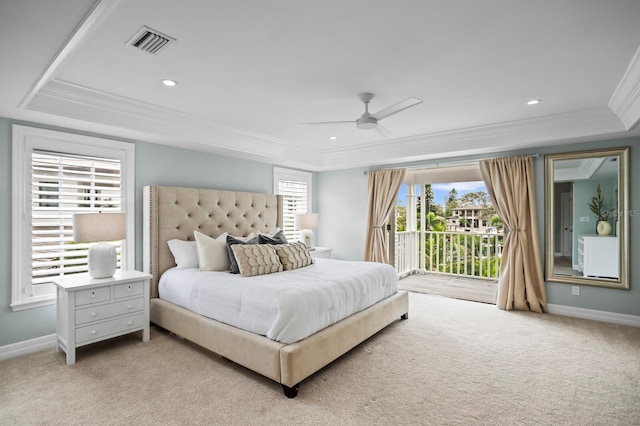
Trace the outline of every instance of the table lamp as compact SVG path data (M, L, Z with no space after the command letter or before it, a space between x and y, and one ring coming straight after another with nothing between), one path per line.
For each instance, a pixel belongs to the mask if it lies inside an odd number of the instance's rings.
M88 263L89 275L94 278L106 278L114 276L117 266L117 260L116 247L105 242L125 239L126 235L125 218L125 213L80 213L73 215L73 242L99 242L90 247L88 254Z
M297 214L295 218L295 222L296 228L301 230L300 241L304 242L306 246L309 250L313 250L314 236L313 230L317 229L319 222L319 218L318 214L310 213L304 214Z

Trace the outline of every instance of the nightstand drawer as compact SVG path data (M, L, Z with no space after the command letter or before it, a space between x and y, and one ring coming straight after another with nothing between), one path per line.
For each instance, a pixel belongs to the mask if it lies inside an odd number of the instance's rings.
M114 298L119 298L128 297L136 295L141 295L143 292L143 282L134 282L136 283L123 284L114 286Z
M110 299L110 287L103 287L87 290L77 291L75 295L76 299L76 305L83 305L100 302L107 301Z
M142 312L140 314L108 321L101 323L79 328L76 331L76 344L79 344L96 339L101 339L113 335L117 335L127 333L131 330L143 327L144 323L144 316Z
M328 259L332 258L332 250L331 248L321 247L317 247L313 250L308 251L313 258L326 258Z
M144 302L142 298L137 298L139 299L126 300L105 305L101 305L88 308L80 309L76 311L76 324L78 325L100 320L107 319L111 317L142 311L144 307Z

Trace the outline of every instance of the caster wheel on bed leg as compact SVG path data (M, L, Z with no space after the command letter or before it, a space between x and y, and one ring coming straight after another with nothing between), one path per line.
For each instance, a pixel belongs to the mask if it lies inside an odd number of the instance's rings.
M284 393L287 398L294 398L297 396L298 392L298 386L297 384L292 387L289 387L283 384L282 386Z

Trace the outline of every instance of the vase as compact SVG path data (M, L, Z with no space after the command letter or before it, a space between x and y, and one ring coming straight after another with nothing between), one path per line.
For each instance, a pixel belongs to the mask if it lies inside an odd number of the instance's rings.
M609 235L611 232L612 228L609 222L607 221L601 220L603 221L598 221L596 230L598 235Z

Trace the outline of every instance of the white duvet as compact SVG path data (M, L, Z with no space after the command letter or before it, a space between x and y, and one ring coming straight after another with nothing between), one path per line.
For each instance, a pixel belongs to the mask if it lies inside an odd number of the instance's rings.
M388 265L379 263L342 261L330 259L316 259L313 265L295 270L253 277L244 277L226 272L212 272L195 269L170 269L163 274L159 283L160 298L212 319L261 335L276 341L288 344L301 340L397 292L397 275L395 269Z

